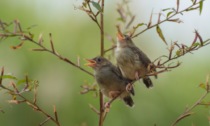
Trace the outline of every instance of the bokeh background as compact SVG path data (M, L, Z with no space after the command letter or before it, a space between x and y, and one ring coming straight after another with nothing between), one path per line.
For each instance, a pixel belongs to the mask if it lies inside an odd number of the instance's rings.
M94 79L85 73L49 54L44 52L32 52L31 49L37 47L33 44L26 42L22 48L17 50L12 50L10 46L19 44L19 40L15 38L10 38L0 42L0 67L5 66L5 73L14 75L22 79L26 74L30 77L39 81L38 94L38 104L49 113L53 115L52 106L56 105L60 121L62 126L96 126L98 123L98 116L90 109L88 103L98 107L99 103L98 97L94 97L94 93L90 93L85 95L80 95L80 86L86 83L93 83ZM148 90L142 83L137 82L135 85L136 94L134 98L135 104L135 108L129 108L118 100L113 103L111 110L106 119L105 125L114 126L151 126L155 124L162 126L168 126L184 111L186 107L192 105L205 91L197 86L202 82L205 82L206 77L210 72L210 46L205 47L179 59L182 65L174 70L159 75L158 79L153 78L154 88ZM84 58L91 58L100 54L100 47L99 31L97 27L85 13L73 7L82 4L82 0L35 0L31 1L27 0L0 0L0 19L6 22L10 22L17 18L21 23L23 29L36 24L31 30L38 40L39 34L43 34L44 42L47 46L49 41L48 34L52 32L55 47L59 53L77 63L77 57L81 57L81 65L85 64ZM210 1L205 1L202 14L200 16L198 11L193 11L179 16L184 23L180 24L172 23L165 23L161 25L165 37L168 42L175 41L186 44L190 44L194 38L194 29L197 29L204 39L210 38L209 30L210 28L210 7L209 9ZM7 102L10 97L2 90L0 90L0 106L6 113L0 113L0 126L35 126L46 119L42 114L35 112L25 104L14 105ZM172 7L176 7L176 0L161 0L157 1L151 0L132 0L130 6L132 11L137 17L135 23L148 22L151 12L157 13L154 17L154 21L161 9ZM155 29L151 29L138 37L134 39L135 43L153 60L162 55L167 53L167 48L156 33ZM116 11L116 5L121 0L111 1L105 0L105 32L115 37L117 20L118 15ZM180 122L179 126L199 125L205 126L210 125L208 118L210 115L210 109L203 106L200 106L193 110L194 114ZM190 0L180 1L180 9L185 8L191 4ZM111 42L105 39L105 48L111 47ZM49 126L55 125L49 121L44 125ZM92 72L91 68L83 67ZM209 96L205 101L209 101Z

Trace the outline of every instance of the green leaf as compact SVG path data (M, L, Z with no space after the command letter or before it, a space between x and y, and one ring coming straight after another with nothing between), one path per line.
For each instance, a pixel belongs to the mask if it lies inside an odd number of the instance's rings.
M26 80L24 79L22 80L18 80L17 85L20 85L26 82Z
M14 76L10 75L4 75L3 74L2 79L11 79L16 80L18 79Z
M199 3L199 7L200 15L202 13L203 5L203 0L201 0Z
M136 29L141 26L145 25L145 23L140 23L136 26L134 26L134 29Z
M119 21L125 22L123 18L120 17L116 19L118 20Z
M87 3L85 2L82 3L83 7L87 8L85 7L87 7Z
M100 7L99 3L92 1L91 0L92 5L99 11L102 11L101 6Z
M159 26L160 25L157 25L156 30L159 36L163 41L167 46L167 43L161 29Z
M167 19L171 14L175 11L172 11L170 12L167 13Z
M171 8L164 8L166 9L162 9L162 11L165 11L173 9Z
M198 87L205 89L206 91L207 86L206 88L206 84L202 83L198 85L200 86Z
M22 80L18 80L17 85L20 85L26 83L26 79L20 79ZM28 82L29 83L31 83L33 81L29 79Z
M196 42L191 46L195 47L200 46L200 43L198 42Z
M179 50L177 50L176 53L177 56L180 56L181 55L181 51Z
M168 19L167 21L179 23L184 23L178 18L174 19Z

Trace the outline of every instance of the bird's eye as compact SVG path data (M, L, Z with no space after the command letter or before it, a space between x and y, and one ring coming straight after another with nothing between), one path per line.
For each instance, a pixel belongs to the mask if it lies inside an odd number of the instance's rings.
M97 58L97 62L101 62L101 58Z

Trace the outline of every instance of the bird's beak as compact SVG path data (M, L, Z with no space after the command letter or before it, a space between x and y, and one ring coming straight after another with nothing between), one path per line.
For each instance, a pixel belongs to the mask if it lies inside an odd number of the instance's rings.
M124 39L124 35L122 34L120 30L118 30L117 37L119 41L123 40Z
M95 66L96 65L96 61L91 59L86 59L87 63L84 65L91 67Z

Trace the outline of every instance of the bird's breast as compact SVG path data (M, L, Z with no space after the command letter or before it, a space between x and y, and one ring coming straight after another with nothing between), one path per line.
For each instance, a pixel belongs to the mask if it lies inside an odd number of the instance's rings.
M117 48L116 51L116 56L117 64L119 67L124 77L128 78L132 80L135 80L136 79L135 75L137 71L138 72L140 77L145 75L147 71L147 69L143 64L139 58L138 54L135 54L134 51L129 48Z

